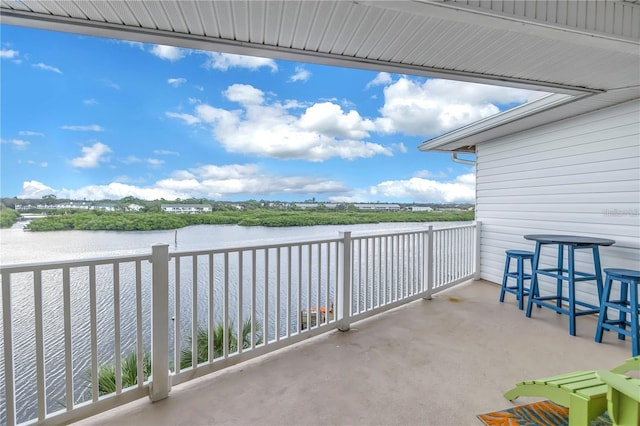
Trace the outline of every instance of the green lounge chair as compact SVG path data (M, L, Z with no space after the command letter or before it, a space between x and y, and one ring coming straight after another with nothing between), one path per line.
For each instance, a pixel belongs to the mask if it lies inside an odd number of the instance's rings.
M636 426L640 425L640 380L623 375L613 373L609 371L597 371L598 377L606 383L608 387L607 395L608 405L608 414L615 426Z
M541 379L530 380L517 383L515 387L504 394L505 398L511 401L521 396L542 397L550 400L569 409L569 426L586 426L593 419L607 410L607 398L608 384L600 378L597 371L577 371ZM614 368L609 372L620 375L632 370L640 370L640 356L629 359L621 365Z

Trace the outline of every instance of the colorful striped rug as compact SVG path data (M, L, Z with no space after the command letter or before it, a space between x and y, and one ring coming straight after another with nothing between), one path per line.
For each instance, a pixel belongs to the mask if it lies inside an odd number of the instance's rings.
M486 426L567 426L569 410L550 401L540 401L534 403L518 406L503 410L479 415L477 416ZM611 421L606 413L590 422L590 426L606 426L611 425Z

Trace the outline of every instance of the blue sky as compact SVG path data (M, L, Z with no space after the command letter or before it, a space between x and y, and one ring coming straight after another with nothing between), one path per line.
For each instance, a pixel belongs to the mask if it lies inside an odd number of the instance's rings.
M0 196L5 197L37 198L54 193L58 198L117 199L130 195L144 199L202 198L232 201L252 199L302 201L314 198L318 201L449 203L474 201L474 167L452 162L448 154L418 152L420 142L543 95L538 92L417 77L176 48L1 25L0 29L1 87Z

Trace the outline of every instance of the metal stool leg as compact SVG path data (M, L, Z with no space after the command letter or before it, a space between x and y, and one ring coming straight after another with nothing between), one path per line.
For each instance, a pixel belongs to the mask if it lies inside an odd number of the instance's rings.
M506 289L508 276L511 257L507 254L506 258L504 271L503 276L501 291L500 295L500 299L499 299L501 303L504 302L505 293Z
M595 341L599 343L602 341L603 332L604 330L603 325L607 320L607 314L608 308L607 304L610 296L612 284L612 276L607 275L605 282L603 291L600 303L600 309L597 326L596 330Z
M524 266L523 257L518 257L517 260L517 276L518 296L517 294L518 300L518 304L519 310L523 310L524 296L524 274L523 270Z
M639 322L640 310L638 298L638 287L640 284L638 281L631 281L630 284L630 296L631 318L632 344L632 354L634 357L640 355L640 326Z

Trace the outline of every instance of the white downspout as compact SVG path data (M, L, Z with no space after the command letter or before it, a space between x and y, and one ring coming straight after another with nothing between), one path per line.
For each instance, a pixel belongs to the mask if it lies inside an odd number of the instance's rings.
M472 165L475 166L476 162L476 160L472 160L464 159L458 157L459 152L451 152L451 158L454 162L468 165Z

